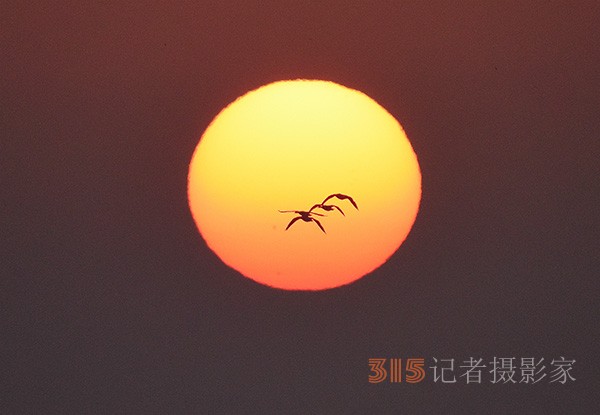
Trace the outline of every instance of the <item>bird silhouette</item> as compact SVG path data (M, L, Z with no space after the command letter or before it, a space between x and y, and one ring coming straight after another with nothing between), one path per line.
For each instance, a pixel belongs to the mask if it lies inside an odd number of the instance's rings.
M322 209L326 211L331 211L335 209L337 209L341 214L345 216L345 214L339 206L331 204L332 205L322 204L316 204L308 211L312 212L313 210L318 208Z
M350 196L339 193L336 194L332 194L326 197L320 205L323 206L324 204L325 206L327 201L333 198L337 198L341 200L349 200L352 205L358 210L358 207L355 201Z
M324 216L325 215L310 211L290 210L279 210L280 213L295 213L299 215L291 220L287 226L285 230L288 230L296 221L301 220L308 222L312 222L316 223L319 228L326 234L326 231L318 220L311 215Z

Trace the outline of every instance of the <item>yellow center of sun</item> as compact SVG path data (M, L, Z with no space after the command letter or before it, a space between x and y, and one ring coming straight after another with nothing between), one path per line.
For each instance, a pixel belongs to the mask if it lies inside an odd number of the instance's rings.
M363 93L328 81L296 80L271 83L244 95L221 111L203 134L191 161L188 180L188 196L192 215L206 243L224 263L257 282L281 289L312 290L332 288L352 282L382 265L402 244L415 221L421 197L421 175L416 156L400 124L382 107ZM334 197L327 201L325 208L310 209L334 193L348 196L358 205L357 210L349 199ZM286 230L289 223L302 214L280 210L311 212L306 219L299 218Z

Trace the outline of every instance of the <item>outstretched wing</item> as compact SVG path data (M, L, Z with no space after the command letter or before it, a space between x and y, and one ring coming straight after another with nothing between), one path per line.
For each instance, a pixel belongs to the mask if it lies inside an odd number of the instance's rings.
M326 202L332 198L337 197L337 195L336 194L332 194L328 196L323 200L324 201L320 204L322 205L326 204Z
M320 222L316 219L312 218L312 221L316 223L323 232L326 233L323 227Z
M338 210L341 214L345 216L345 215L341 208L336 205L330 205L334 208Z
M334 194L330 195L324 200L322 204L325 204L329 199L333 198L337 198L341 200L347 199L348 200L349 200L352 205L358 210L358 207L354 200L350 196L339 193L338 194Z
M298 213L297 211L293 210L277 210L281 213Z
M345 198L349 200L354 207L358 210L359 210L358 207L356 203L350 196L346 196Z
M287 226L285 230L288 230L297 220L301 219L301 217L297 217L293 219L292 219Z
M309 210L310 213L315 214L317 214L312 212L312 211L317 208L322 208L322 205L320 204L316 204L312 206Z

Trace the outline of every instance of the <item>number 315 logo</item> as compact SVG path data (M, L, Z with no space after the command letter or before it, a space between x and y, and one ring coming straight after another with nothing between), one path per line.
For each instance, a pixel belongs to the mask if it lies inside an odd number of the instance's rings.
M391 358L388 365L385 363L389 360L385 358L369 358L369 364L371 371L368 379L370 383L380 383L389 378L389 382L394 383L401 383L403 377L405 382L410 383L417 383L422 381L425 376L425 372L423 368L424 364L424 358L410 358L406 359L406 364L402 372L402 359L398 358Z

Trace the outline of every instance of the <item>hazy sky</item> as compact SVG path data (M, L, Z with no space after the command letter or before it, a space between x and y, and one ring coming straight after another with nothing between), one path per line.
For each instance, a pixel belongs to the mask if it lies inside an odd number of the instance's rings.
M0 16L1 248L0 310L2 371L1 413L532 413L594 413L598 405L598 239L600 64L600 2L592 1L430 2L198 2L4 2ZM188 211L186 195L187 169L196 143L209 122L225 105L249 90L273 81L294 78L326 79L366 92L402 122L419 159L423 176L423 198L417 221L405 244L383 267L352 285L317 293L284 292L256 284L224 266L204 244ZM543 357L548 360L562 356L576 360L571 383L444 385L434 382L430 372L421 384L368 384L368 358L424 358L428 367L433 358Z

